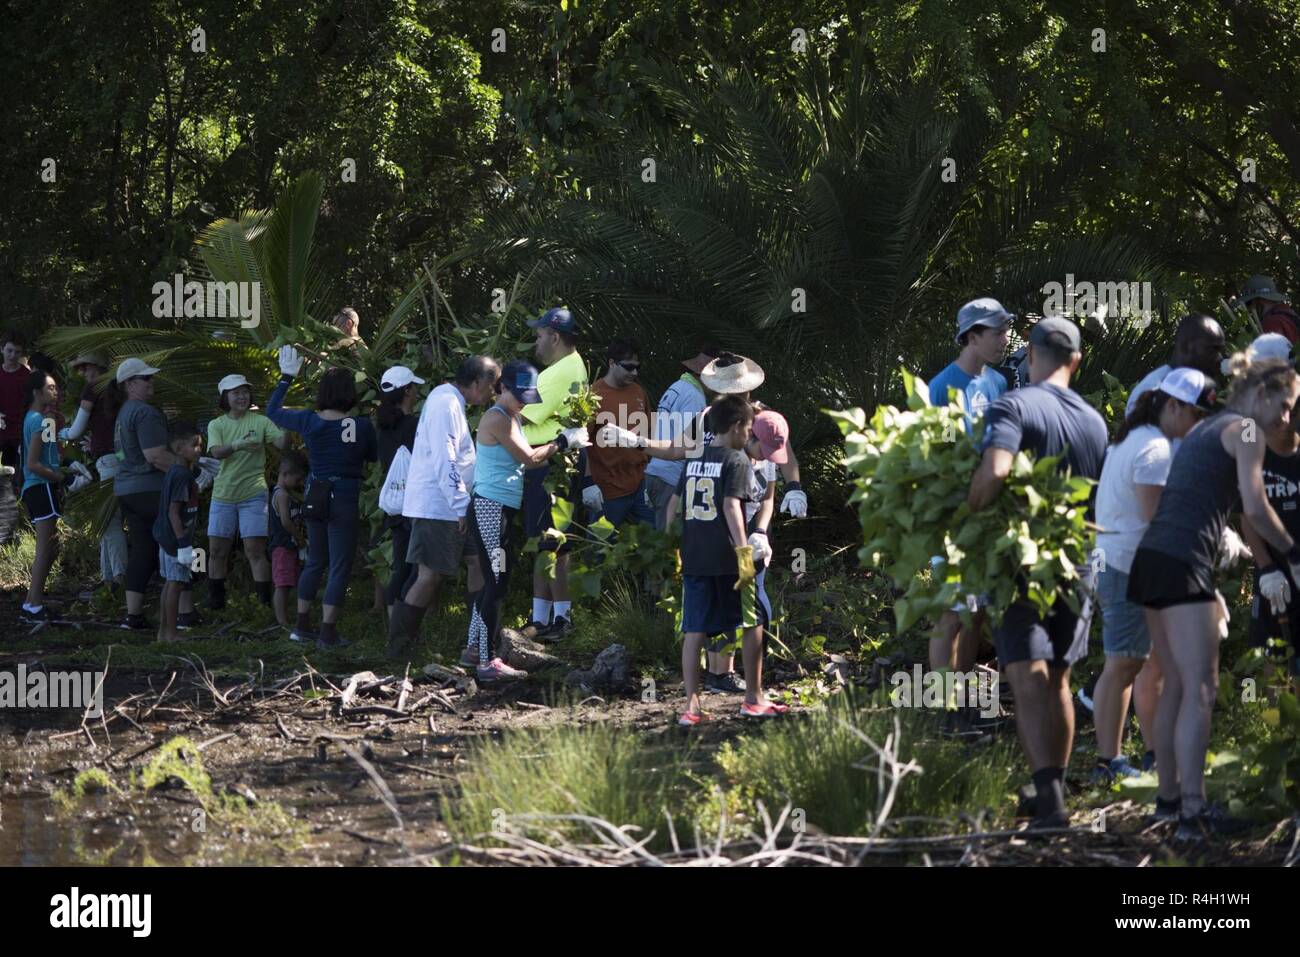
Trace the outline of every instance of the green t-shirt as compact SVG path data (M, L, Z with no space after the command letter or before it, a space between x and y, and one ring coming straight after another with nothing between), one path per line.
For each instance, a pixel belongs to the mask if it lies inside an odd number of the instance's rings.
M530 445L537 446L550 441L562 430L556 415L569 395L587 384L587 370L579 354L576 350L540 372L537 385L541 398L540 402L524 406L521 413L523 420L523 435Z
M247 449L235 452L221 461L221 468L213 484L212 495L215 500L230 503L236 503L259 497L265 498L268 487L266 479L266 445L278 439L285 433L261 413L249 411L236 421L227 414L212 420L208 427L208 449L232 444L240 439L257 438L257 444Z

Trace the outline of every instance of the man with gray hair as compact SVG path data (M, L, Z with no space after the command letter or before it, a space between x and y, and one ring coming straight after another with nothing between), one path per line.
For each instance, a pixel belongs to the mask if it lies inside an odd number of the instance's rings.
M427 397L417 427L404 491L402 515L413 520L406 560L417 567L417 576L404 595L394 603L388 626L388 655L396 658L417 637L420 623L443 578L457 576L462 560L466 563L468 601L482 586L482 575L473 545L468 538L466 514L472 487L476 452L466 415L467 406L489 406L501 371L497 362L488 356L470 356L462 362L453 380L436 387Z

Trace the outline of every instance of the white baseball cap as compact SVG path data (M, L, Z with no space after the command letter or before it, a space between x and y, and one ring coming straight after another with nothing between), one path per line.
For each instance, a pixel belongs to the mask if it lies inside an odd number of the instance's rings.
M381 392L393 392L412 384L424 384L425 380L416 376L408 367L398 365L390 368L384 372L381 381Z
M1264 333L1253 340L1248 348L1248 352L1252 361L1271 359L1291 360L1291 342L1285 336L1278 333Z
M160 372L158 368L150 367L142 360L134 356L121 362L116 372L116 380L120 385L133 378L141 376L151 376Z
M1212 410L1216 397L1215 383L1195 368L1180 367L1171 370L1165 375L1157 388L1161 391L1187 404L1196 406L1205 410Z
M230 374L221 379L217 386L219 394L244 386L251 386L244 376L237 374Z

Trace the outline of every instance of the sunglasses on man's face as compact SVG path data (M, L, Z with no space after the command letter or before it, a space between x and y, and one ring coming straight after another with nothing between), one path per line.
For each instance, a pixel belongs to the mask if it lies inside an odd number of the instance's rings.
M631 372L637 372L640 367L640 363L635 361L619 361L617 364L626 371Z
M144 375L132 377L134 380L147 382L151 382L153 378L152 374L148 375Z

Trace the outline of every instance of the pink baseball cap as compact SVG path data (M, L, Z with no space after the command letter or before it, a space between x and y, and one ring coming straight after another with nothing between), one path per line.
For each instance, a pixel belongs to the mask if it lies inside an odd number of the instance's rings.
M775 411L767 410L760 413L755 417L752 428L753 433L760 445L764 458L778 465L785 464L789 458L787 448L789 437L789 428L786 419Z

